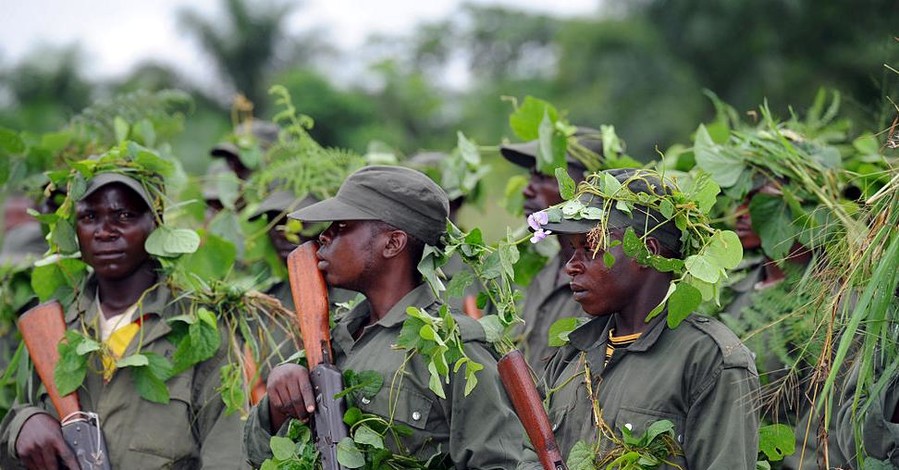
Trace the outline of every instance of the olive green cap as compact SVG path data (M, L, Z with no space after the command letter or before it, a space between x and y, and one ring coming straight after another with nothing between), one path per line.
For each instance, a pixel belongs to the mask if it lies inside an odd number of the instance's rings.
M111 172L96 174L88 183L87 188L81 198L83 200L101 188L110 184L118 183L122 184L131 189L146 203L148 208L155 212L161 213L162 207L156 207L153 203L153 199L147 192L143 185L135 179L120 173Z
M619 210L613 206L608 210L607 227L611 230L632 227L638 235L642 236L645 232L651 232L650 236L656 239L664 246L677 253L681 252L681 238L682 234L673 221L669 220L656 211L640 205L635 205L631 214ZM640 175L641 169L612 169L589 176L588 181L600 178L603 173L610 174L623 184L627 182L629 189L635 193L660 194L670 194L669 188L665 185L654 175ZM597 221L592 219L569 219L563 218L559 221L546 223L542 228L557 234L569 234L588 233L597 226ZM578 199L586 206L604 209L604 199L596 194L584 193ZM640 178L630 179L635 176Z
M377 220L385 222L431 245L436 245L444 232L449 211L449 204L446 192L424 174L413 169L394 166L369 166L356 171L344 181L335 197L324 200L289 214L289 217L306 222L320 222L350 220Z

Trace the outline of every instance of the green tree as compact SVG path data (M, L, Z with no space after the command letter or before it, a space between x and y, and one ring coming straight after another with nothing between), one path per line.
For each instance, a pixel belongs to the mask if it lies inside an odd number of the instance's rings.
M294 6L288 3L274 3L270 1L250 2L246 0L223 0L224 18L204 18L194 11L186 9L179 12L179 19L184 29L197 38L205 51L214 62L221 73L227 77L236 91L242 93L255 103L263 104L265 96L264 84L268 73L272 70L278 48L284 38L284 30L285 20Z

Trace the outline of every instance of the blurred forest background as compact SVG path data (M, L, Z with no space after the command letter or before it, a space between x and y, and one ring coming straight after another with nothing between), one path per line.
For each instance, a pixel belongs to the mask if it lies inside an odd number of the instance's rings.
M292 36L285 33L284 18L304 6L272 1L222 0L223 16L205 16L187 7L172 19L216 65L219 78L213 83L195 83L176 69L154 60L140 64L121 80L97 82L85 79L85 53L76 46L38 49L17 63L0 62L0 126L37 132L55 130L86 105L121 92L175 88L189 92L195 104L175 148L190 173L201 174L209 163L208 149L232 129L233 99L239 91L255 104L254 115L270 119L273 109L267 90L273 83L287 86L300 112L315 118L314 136L324 145L350 148L364 153L373 142L381 142L407 156L423 150L449 151L456 145L456 131L461 131L480 145L489 146L515 139L507 123L513 105L505 97L536 96L567 110L570 122L593 127L611 123L628 145L628 154L647 161L675 143L687 143L698 124L711 118L715 110L703 91L709 90L741 111L755 108L766 99L779 116L808 107L821 86L842 92L842 113L859 129L880 130L889 127L896 113L885 105L886 97L899 98L899 75L887 67L899 63L899 0L816 1L812 0L636 0L624 2L598 2L595 15L564 19L513 8L468 4L442 20L419 24L411 35L372 37L360 51L339 51L314 29ZM495 185L501 195L504 176L518 171L498 161L495 152L485 156L493 164ZM348 79L337 72L348 61L363 62L361 71ZM468 70L465 86L454 85L447 77L460 66Z

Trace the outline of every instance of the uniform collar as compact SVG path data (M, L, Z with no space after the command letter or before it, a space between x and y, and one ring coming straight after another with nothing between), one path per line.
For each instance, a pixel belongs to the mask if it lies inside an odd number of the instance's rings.
M406 307L413 306L425 308L435 303L437 299L429 285L423 283L408 293L393 306L384 317L373 325L387 329L400 325L407 318ZM353 333L365 323L371 314L369 301L365 300L355 307L341 319L335 327L334 338L344 351L349 351L354 343Z
M157 284L146 290L138 302L138 309L133 318L140 320L144 331L142 343L146 344L168 334L172 329L166 321L158 321L164 317L166 309L174 300L170 291L160 278ZM97 290L98 284L95 275L91 275L84 283L74 308L70 308L66 314L65 320L67 325L71 325L80 318L84 325L95 326L99 309Z
M572 331L569 335L569 343L580 351L588 351L606 343L608 339L610 330L617 324L618 314L616 313L607 321L602 317L596 317ZM667 314L664 312L650 321L649 326L637 340L628 347L628 351L638 351L643 352L648 350L655 344L667 325Z

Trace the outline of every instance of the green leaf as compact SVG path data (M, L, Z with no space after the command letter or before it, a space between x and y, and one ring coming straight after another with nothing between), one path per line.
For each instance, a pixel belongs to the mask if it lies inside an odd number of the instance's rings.
M785 258L792 246L798 232L797 228L793 224L793 218L789 208L783 199L765 194L757 194L750 200L749 208L753 231L760 236L764 253L773 260L780 260Z
M176 254L194 253L198 248L200 243L200 238L196 231L189 229L179 228L170 230L164 241L164 247L166 252Z
M337 445L337 459L340 464L348 468L360 468L364 466L365 462L364 455L356 446L352 438L346 437L345 436Z
M478 380L476 374L478 371L483 370L484 366L482 364L469 360L465 361L465 374L466 382L464 390L464 396L468 396L473 390L477 386Z
M759 430L759 450L764 453L769 461L779 461L795 452L796 439L792 430L789 426L782 424L763 425Z
M466 269L457 272L447 284L446 289L446 296L452 298L459 298L463 297L466 289L473 284L476 278L473 272Z
M84 337L78 344L75 349L77 354L83 356L97 350L101 349L101 344L93 339Z
M429 380L429 389L442 399L446 399L445 393L443 389L442 383L440 379L440 375L438 371L434 361L428 362Z
M58 390L61 395L66 395L73 392L79 388L85 379L87 371L87 363L88 357L77 354L77 348L83 338L79 333L66 331L66 339L57 346L59 354L59 360L54 368L54 380Z
M715 203L720 192L720 187L712 178L710 174L699 169L696 176L691 182L691 186L684 189L691 199L695 201L699 210L704 213L708 213Z
M697 308L702 303L702 293L696 288L688 283L682 281L677 283L677 287L668 299L668 313L667 322L670 328L675 328Z
M724 269L728 270L736 268L742 259L743 252L740 240L737 234L729 230L719 231L712 236L706 249L707 256L714 260L716 265Z
M146 366L150 363L147 357L140 353L136 353L125 357L116 361L116 368L135 367L139 367Z
M691 255L684 260L685 267L688 273L701 280L711 284L717 283L721 275L721 269L711 261L708 254L699 253L701 254Z
M74 227L67 219L62 218L57 220L57 224L53 231L52 240L54 244L58 246L61 253L73 253L78 251L78 243L76 233Z
M220 237L210 233L203 233L203 240L200 246L195 252L185 255L179 259L179 265L189 272L203 279L224 279L232 270L236 261L237 249L232 243Z
M464 161L471 166L477 166L481 164L481 158L477 146L465 137L461 131L457 133L457 146Z
M647 443L650 443L654 440L659 436L666 433L673 433L674 429L674 425L671 421L667 420L660 420L652 423L648 428L645 433Z
M569 470L596 470L594 453L589 445L583 441L577 441L572 448L566 461L566 465Z
M352 438L356 444L367 445L375 448L382 449L384 448L383 438L377 433L365 425L358 427Z
M436 337L436 333L431 325L425 324L420 328L419 334L422 339L429 341L434 341Z
M149 254L161 257L176 257L183 254L196 252L200 244L200 236L192 229L172 228L166 225L161 225L149 235L145 243L145 248Z
M548 334L548 345L552 347L561 347L568 344L568 335L582 323L577 317L565 317L557 320L551 325Z
M490 314L492 315L486 315L478 320L485 332L486 340L490 343L494 343L502 339L504 330L504 327L500 318L496 315Z
M523 211L524 200L523 191L529 183L529 177L522 175L515 175L508 179L504 193L504 199L502 205L506 211L513 215L518 216L522 215Z
M282 461L291 459L295 456L296 446L292 440L286 437L276 436L272 436L269 443L274 459Z
M510 115L509 122L510 127L517 136L521 139L527 141L537 140L539 137L539 127L545 115L548 115L550 119L554 124L558 119L558 112L552 105L545 101L530 96L526 96L521 105L516 108L514 112Z
M724 151L714 143L705 126L701 124L696 132L694 146L694 150L697 166L708 172L720 187L729 187L734 185L739 178L745 167L744 163L740 158L724 153Z
M499 251L495 251L485 258L482 266L481 277L486 280L489 280L497 278L503 273L504 269Z
M130 126L126 120L120 116L115 116L114 121L113 120L114 125L115 137L117 142L122 142L126 140L128 136Z
M361 420L363 416L362 412L359 408L355 407L349 407L345 413L343 419L344 423L350 426Z
M61 289L69 288L73 288L79 285L82 277L86 270L86 265L81 261L77 259L61 259L55 263L39 266L34 268L31 278L31 285L41 302L54 298L58 298Z
M163 379L157 376L152 367L138 367L130 369L137 392L142 398L155 403L165 404L169 402L169 393Z
M573 198L576 190L576 184L567 171L567 167L559 167L555 169L555 176L557 180L561 197L566 200Z
M893 466L891 462L887 460L880 460L873 458L869 457L864 460L864 465L861 470L895 470L895 466Z
M537 170L544 174L550 175L554 175L557 168L567 168L566 160L567 140L565 136L555 130L554 122L547 113L543 118L538 131L539 137L537 156L536 163Z

